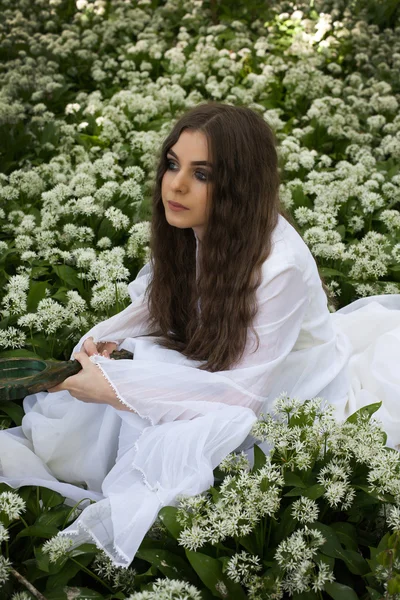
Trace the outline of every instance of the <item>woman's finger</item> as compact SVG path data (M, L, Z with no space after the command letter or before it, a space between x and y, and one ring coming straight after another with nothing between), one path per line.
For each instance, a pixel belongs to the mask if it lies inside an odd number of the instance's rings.
M90 356L98 353L97 345L93 342L93 337L90 337L85 340L83 344L83 348L87 355Z
M81 351L73 354L73 358L79 362L83 368L94 365L93 364L91 360L89 356L84 352Z

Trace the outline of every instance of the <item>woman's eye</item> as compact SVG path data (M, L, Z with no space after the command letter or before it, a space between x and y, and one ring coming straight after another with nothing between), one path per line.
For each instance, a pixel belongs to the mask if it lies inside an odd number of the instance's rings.
M170 165L174 165L175 164L171 161L167 161L167 169L170 169Z
M206 182L207 180L208 182L208 176L204 173L200 171L196 171L196 176L198 180ZM167 163L167 169L170 170L175 170L171 167L173 167L176 166L174 162L170 160L168 160Z

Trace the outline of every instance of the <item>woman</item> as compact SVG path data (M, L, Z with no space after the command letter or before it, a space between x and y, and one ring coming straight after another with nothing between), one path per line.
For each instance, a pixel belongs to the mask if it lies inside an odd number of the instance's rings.
M72 536L76 545L93 540L119 565L128 566L161 507L176 503L179 495L201 493L213 483L213 470L222 459L244 443L259 413L271 410L273 400L282 392L305 399L321 395L336 405L339 419L385 390L394 398L392 381L363 391L363 376L372 363L369 356L357 362L363 351L385 339L358 329L369 323L369 306L381 320L379 327L394 330L388 314L400 324L400 311L389 311L372 299L366 308L361 301L331 316L316 264L303 240L282 215L278 195L279 179L274 135L261 116L249 109L211 102L195 107L180 118L162 146L153 196L151 258L128 288L133 303L122 312L97 325L82 338L72 353L84 369L47 392L26 397L23 405L26 413L21 426L0 433L1 480L12 486L41 485L58 491L72 501L95 499L63 533ZM114 361L108 356L114 348L132 350L135 359ZM388 298L400 306L399 296ZM349 369L350 359L357 365Z

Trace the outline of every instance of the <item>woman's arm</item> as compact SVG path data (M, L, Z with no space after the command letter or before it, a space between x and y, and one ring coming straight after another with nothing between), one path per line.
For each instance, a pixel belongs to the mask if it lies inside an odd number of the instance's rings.
M300 271L296 266L289 265L270 272L267 280L260 286L258 295L259 309L254 325L260 339L260 347L253 354L255 338L250 333L244 356L236 368L214 373L198 369L195 364L188 366L176 363L178 352L163 349L164 360L139 359L114 361L95 354L92 359L101 376L107 379L119 400L118 409L134 410L153 424L182 419L191 419L216 409L218 404L242 406L252 410L255 414L259 413L281 373L281 367L297 340L308 303L307 288ZM83 393L74 388L74 393ZM115 406L113 397L111 403Z
M73 355L76 360L82 365L82 370L75 375L69 377L58 385L48 389L50 393L66 390L75 398L84 402L103 404L108 404L119 410L131 411L135 412L133 408L121 404L114 390L102 373L100 369L94 364L87 353L83 351Z

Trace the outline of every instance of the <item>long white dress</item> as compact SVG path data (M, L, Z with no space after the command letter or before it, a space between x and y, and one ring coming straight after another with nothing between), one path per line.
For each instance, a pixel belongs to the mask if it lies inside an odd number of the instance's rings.
M383 399L383 406L378 413L393 445L400 444L400 368L400 295L373 297L358 301L335 313L330 313L314 259L304 241L284 218L280 217L273 234L271 254L263 265L263 280L257 291L259 310L253 323L261 341L257 352L254 335L250 330L243 359L234 369L213 373L197 369L200 363L188 359L179 352L161 348L146 329L147 305L143 298L150 276L149 264L145 265L129 288L132 303L124 311L97 325L83 336L73 351L79 350L85 338L91 335L98 341L118 340L119 348L133 351L135 359L114 361L97 355L92 358L115 391L122 404L132 407L132 411L119 410L107 405L80 402L66 392L34 394L24 399L25 414L21 426L0 432L0 480L15 488L25 485L39 485L58 491L71 503L89 499L80 515L63 533L72 537L75 545L93 541L108 554L117 565L126 566L130 564L144 536L163 506L176 504L179 495L193 495L207 489L213 482L213 470L228 453L245 446L252 426L260 413L269 411L275 398L283 392L301 399L323 396L336 406L338 418L342 419L362 405Z

